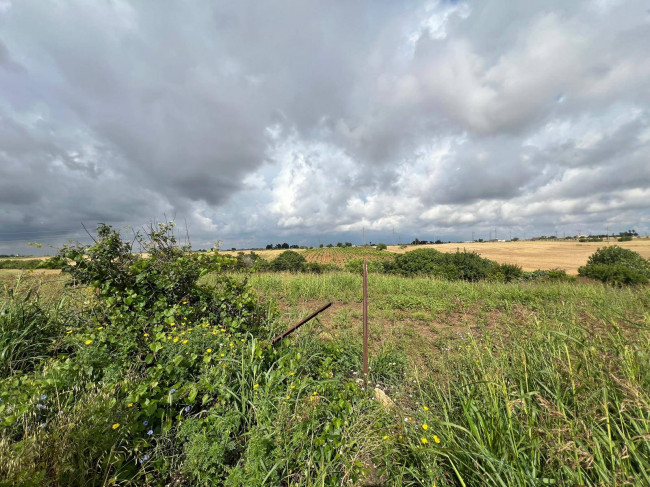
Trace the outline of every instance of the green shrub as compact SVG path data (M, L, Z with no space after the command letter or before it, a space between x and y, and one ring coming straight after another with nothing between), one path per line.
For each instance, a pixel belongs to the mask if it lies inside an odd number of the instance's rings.
M498 264L492 267L492 278L497 281L502 282L511 282L519 279L523 277L523 272L521 266L513 264Z
M632 237L630 236L621 236L623 237L618 237L618 239L616 239L620 242L625 242L632 241Z
M348 260L345 264L345 270L356 273L360 274L362 272L363 264L363 258L357 258ZM384 262L377 260L369 260L367 263L368 272L377 273L381 273L385 271Z
M387 249L387 245L384 243L379 243L378 245L377 243L376 249L382 251L380 250L385 250Z
M24 270L35 269L62 269L66 264L66 260L58 256L54 256L45 260L35 259L0 259L0 269L20 269Z
M522 278L527 281L538 281L536 280L545 281L545 280L552 281L574 281L577 279L573 276L567 275L566 271L561 269L541 270L539 269L537 270L523 273Z
M305 257L301 254L294 251L288 250L283 252L271 262L269 266L272 271L281 271L298 272L302 271L306 263Z
M316 262L305 262L302 270L305 272L320 274L324 270L322 265Z
M396 257L394 263L389 263L384 267L388 271L404 275L428 275L451 280L457 280L476 281L487 278L494 274L496 263L490 260L481 258L479 254L471 252L444 253L429 248L410 251Z
M598 249L589 259L586 265L579 268L579 275L595 279L616 285L645 284L650 280L650 262L634 251L617 246L611 246Z

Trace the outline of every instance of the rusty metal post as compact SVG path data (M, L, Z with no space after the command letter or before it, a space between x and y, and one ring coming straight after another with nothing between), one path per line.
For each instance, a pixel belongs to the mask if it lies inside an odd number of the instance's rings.
M301 321L284 332L271 340L271 345L274 345L292 333L296 330L303 325L308 322L322 312L329 308L333 303L329 302L302 320Z
M366 391L368 384L368 300L367 277L367 260L364 258L363 265L363 372Z

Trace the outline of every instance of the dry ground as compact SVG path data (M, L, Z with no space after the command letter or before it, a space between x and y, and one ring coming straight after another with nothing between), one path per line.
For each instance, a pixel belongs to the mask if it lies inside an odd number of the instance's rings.
M650 239L646 238L625 242L618 242L614 239L610 239L610 242L588 242L582 243L575 241L527 241L507 242L457 243L434 245L407 246L403 249L399 246L389 246L387 250L398 253L402 253L419 248L432 248L444 252L454 252L458 250L476 251L483 257L502 263L508 263L520 265L526 272L538 269L562 269L570 274L577 275L579 267L585 264L590 256L599 248L609 245L617 245L634 251L646 258L650 258Z

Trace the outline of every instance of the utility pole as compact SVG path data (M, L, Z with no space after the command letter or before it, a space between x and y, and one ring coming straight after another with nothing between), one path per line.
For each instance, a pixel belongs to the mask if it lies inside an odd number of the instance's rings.
M393 226L392 231L392 244L394 247L395 243L395 230Z
M475 240L474 231L472 231L472 242L476 241Z
M365 246L366 242L365 237L365 226L362 227L363 242L363 246Z

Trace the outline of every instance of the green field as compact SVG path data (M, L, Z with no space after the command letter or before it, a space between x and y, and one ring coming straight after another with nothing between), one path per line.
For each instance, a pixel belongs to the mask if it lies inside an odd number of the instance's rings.
M368 390L364 389L361 371L361 276L354 273L234 273L215 270L224 258L209 256L212 271L195 280L207 264L185 255L155 253L145 259L125 254L116 259L105 253L95 254L100 272L111 271L93 286L65 286L67 275L41 274L3 275L0 307L0 485L420 485L425 486L522 485L650 485L650 291L647 286L615 287L587 281L469 282L380 274L369 275L370 373ZM334 306L274 348L267 345L271 337L330 300ZM375 386L385 392L395 404L387 408L374 399Z

